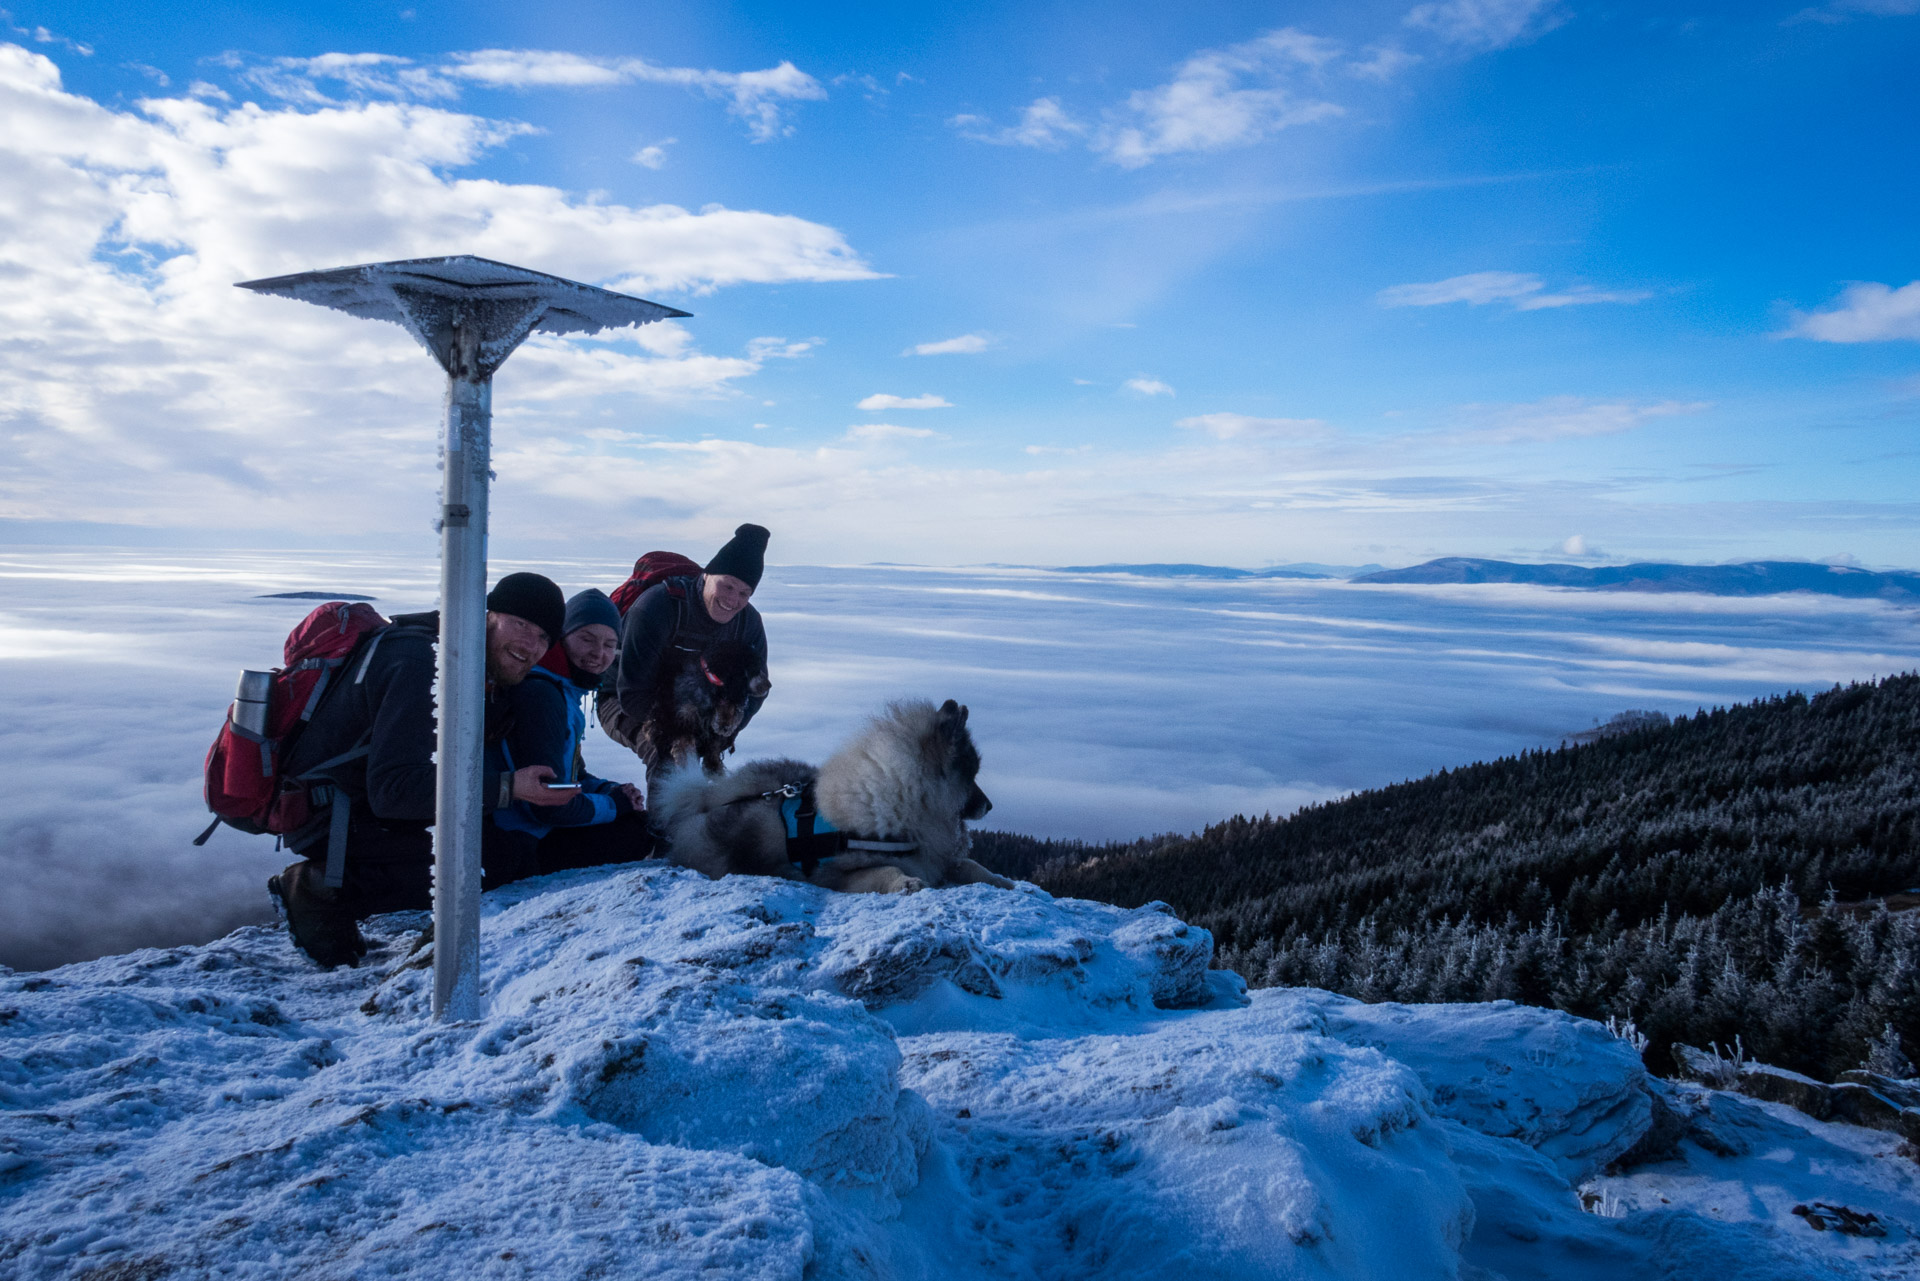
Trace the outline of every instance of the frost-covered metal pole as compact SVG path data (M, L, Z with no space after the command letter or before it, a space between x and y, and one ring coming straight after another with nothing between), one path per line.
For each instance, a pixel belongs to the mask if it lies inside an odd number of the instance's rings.
M487 545L490 452L491 380L478 374L478 326L456 322L448 374L441 516L441 635L438 653L438 776L434 852L435 977L432 1006L437 1017L461 1021L480 1018L479 931L485 725Z
M479 962L486 684L486 596L491 376L530 332L585 333L689 314L648 301L469 255L362 265L240 283L242 287L401 324L437 359L448 377L440 531L442 541L441 635L438 653L438 732L434 891L435 975L432 1009L436 1018L461 1021L479 1018L483 1008Z

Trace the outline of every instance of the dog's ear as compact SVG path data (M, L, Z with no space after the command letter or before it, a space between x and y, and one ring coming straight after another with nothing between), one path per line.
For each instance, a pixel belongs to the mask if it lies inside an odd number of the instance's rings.
M946 700L938 710L931 730L921 739L921 749L930 767L937 770L946 767L958 738L963 731L958 704L953 700Z

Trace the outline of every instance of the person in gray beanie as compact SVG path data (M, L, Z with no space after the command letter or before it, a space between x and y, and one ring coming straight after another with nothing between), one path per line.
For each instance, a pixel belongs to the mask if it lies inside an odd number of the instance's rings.
M587 773L582 750L586 725L582 702L594 694L617 655L620 615L610 598L598 589L586 589L566 601L557 641L521 682L506 692L511 720L503 748L512 767L543 766L551 771L547 786L557 789L568 783L579 788L559 804L535 804L519 800L490 814L484 841L495 850L495 862L545 872L633 861L647 857L652 847L641 789Z
M750 601L763 576L770 533L764 526L742 523L699 575L666 578L641 593L624 616L613 692L602 690L598 706L599 720L609 736L642 756L650 783L671 762L654 758L640 728L646 723L660 688L660 672L673 651L702 655L717 642L736 641L750 649L765 671L767 642L761 616ZM742 728L764 704L764 696L748 701Z
M606 627L617 634L621 623L619 611L609 596L598 588L588 588L567 601L561 634L564 638L580 628L597 625Z

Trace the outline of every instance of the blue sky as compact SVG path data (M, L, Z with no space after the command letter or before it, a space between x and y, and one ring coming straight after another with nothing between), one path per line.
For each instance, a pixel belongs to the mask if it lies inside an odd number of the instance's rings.
M1541 559L1830 557L1912 566L1920 391L1919 0L1681 6L1504 0L1385 4L887 7L770 5L14 6L0 71L0 214L12 229L0 279L0 410L17 463L0 475L0 539L428 544L437 373L398 331L228 290L233 279L377 258L469 251L637 291L696 314L610 341L530 344L499 375L497 546L593 552L713 543L742 518L773 525L777 560L1065 563L1110 560L1409 562L1450 553Z

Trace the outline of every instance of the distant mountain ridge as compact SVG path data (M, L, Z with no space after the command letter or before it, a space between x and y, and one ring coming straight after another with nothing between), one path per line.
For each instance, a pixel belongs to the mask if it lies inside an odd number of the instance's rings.
M1645 562L1612 566L1522 563L1470 557L1443 557L1403 569L1384 569L1376 564L1349 566L1300 563L1257 569L1189 563L1118 563L1046 567L1055 573L1222 580L1346 580L1362 584L1530 584L1600 591L1663 593L1689 592L1723 596L1759 596L1798 592L1846 598L1920 601L1920 571L1872 571L1844 566L1788 561L1761 561L1716 565Z
M1691 592L1728 596L1757 596L1801 591L1847 598L1920 599L1920 573L1908 571L1872 571L1816 563L1767 561L1720 565L1649 563L1594 567L1558 564L1530 564L1464 557L1445 557L1404 569L1378 571L1357 576L1350 581L1366 584L1462 584L1521 583L1606 591Z
M1311 564L1298 564L1257 569L1250 569L1189 563L1106 563L1108 564L1052 567L1052 572L1090 574L1125 574L1148 577L1180 577L1222 579L1335 579L1379 569L1378 565L1351 567Z

